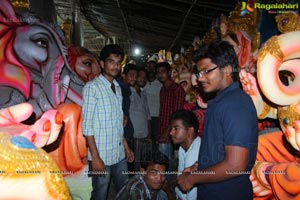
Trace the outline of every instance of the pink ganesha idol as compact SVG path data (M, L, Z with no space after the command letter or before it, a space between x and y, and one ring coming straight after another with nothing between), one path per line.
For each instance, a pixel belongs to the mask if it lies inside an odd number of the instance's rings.
M57 26L44 22L31 13L25 13L21 16L17 17L9 1L3 0L0 3L0 72L1 76L0 83L0 108L5 108L28 101L34 108L35 119L38 119L42 114L48 110L55 108L65 101L69 87L70 77L70 69L66 55L66 48L64 45L62 32Z
M57 148L53 149L50 145L47 149L51 156L55 159L59 166L62 171L70 172L74 174L80 174L87 163L86 159L87 157L87 148L86 141L82 134L81 127L81 114L82 94L82 90L85 83L100 75L100 67L95 56L91 52L84 48L72 45L68 47L68 59L72 72L70 76L70 85L66 102L73 102L71 103L66 103L59 105L57 109L64 114L64 121L65 125L63 131L60 142ZM66 176L71 174L63 174Z
M281 131L267 133L259 136L257 157L257 161L250 176L253 186L254 199L260 199L296 200L300 199L300 58L300 31L293 31L270 38L259 51L257 66L257 80L260 88L258 88L255 77L250 73L243 70L240 72L240 76L243 88L252 98L255 105L259 119L270 118L274 118L279 120Z
M47 111L41 118L32 125L25 125L21 123L31 115L33 111L33 107L28 103L24 103L0 110L0 189L0 199L31 199L29 200L51 199L55 200L60 199L71 199L69 193L68 189L64 181L62 174L58 173L59 169L55 161L42 149L37 147L52 143L57 137L62 126L62 115L58 112L54 110ZM36 147L32 142L33 142L37 145Z
M25 102L30 103L33 108L34 121L38 119L43 122L45 113L52 112L54 108L63 114L64 128L62 135L63 139L56 142L61 144L56 152L52 152L51 154L58 164L61 170L72 171L79 174L83 167L82 159L86 157L87 151L85 140L81 133L81 113L80 106L81 96L76 83L80 82L74 74L76 73L75 68L71 69L68 63L67 51L62 39L61 31L54 26L43 22L35 16L29 14L20 19L18 19L9 1L3 0L0 3L0 73L2 76L0 80L0 108L7 108ZM39 138L49 133L48 122L43 126L36 127L30 126L32 130L40 127L40 131L22 133L27 135L29 140L39 147L43 146L50 143L55 140L51 133L49 140ZM18 130L23 129L19 123ZM71 81L72 87L69 86ZM67 101L72 103L64 103ZM18 134L17 130L14 134Z

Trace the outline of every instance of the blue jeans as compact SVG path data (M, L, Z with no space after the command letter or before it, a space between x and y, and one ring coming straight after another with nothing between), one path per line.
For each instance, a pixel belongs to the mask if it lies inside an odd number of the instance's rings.
M116 192L117 194L122 187L122 186L126 184L128 180L128 174L122 172L127 172L128 170L127 163L126 159L124 159L118 163L115 164L110 166L106 166L106 168L107 174L106 174L102 176L92 176L92 187L93 189L91 195L91 200L105 200L107 199L107 195L110 184L111 179L112 177L115 187Z
M174 171L173 160L173 156L174 158L173 153L174 155L173 148L171 141L170 143L160 143L159 146L159 151L166 156L169 160L169 165L167 171ZM166 174L166 178L169 182L171 180L171 176L170 174Z

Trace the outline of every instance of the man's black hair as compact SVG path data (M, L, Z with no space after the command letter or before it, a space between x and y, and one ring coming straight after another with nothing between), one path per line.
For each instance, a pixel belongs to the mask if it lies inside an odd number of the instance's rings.
M181 109L181 110L174 111L170 117L170 122L174 120L182 120L183 124L186 128L193 127L195 135L197 135L199 126L199 123L197 118L195 114L191 111Z
M140 71L144 71L147 75L147 71L145 67L139 67L138 69L139 73Z
M147 170L148 166L156 164L162 165L166 166L166 170L168 167L168 162L169 162L168 158L157 149L153 148L155 149L150 149L146 151L141 162L141 168L144 168L142 169Z
M237 81L238 79L238 61L237 56L232 45L226 41L216 41L205 45L201 47L196 51L194 52L193 57L193 61L196 63L200 60L207 58L211 59L211 62L215 64L220 68L223 68L229 65L232 66L233 74L232 72L232 77L233 81Z
M169 73L171 71L171 67L169 63L167 62L159 62L161 63L157 63L156 67L156 71L159 69L157 68L165 67L163 68L167 68L166 69Z
M152 63L156 65L158 63L153 60L151 60L146 63L148 64Z
M123 47L122 49L119 45L115 44L110 44L108 45L107 45L101 50L99 58L100 60L105 61L105 59L109 57L111 53L112 54L117 55L117 56L121 55L122 57L122 61L124 57L124 52Z
M123 70L123 74L127 74L129 71L134 70L132 71L137 71L137 73L139 69L138 68L135 64L129 64L125 65L125 66Z

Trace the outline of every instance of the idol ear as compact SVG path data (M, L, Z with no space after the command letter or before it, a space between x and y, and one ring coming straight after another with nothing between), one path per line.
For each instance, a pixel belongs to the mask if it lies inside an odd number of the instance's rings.
M300 31L295 31L284 34L270 38L259 51L258 57L257 68L257 79L260 87L264 95L272 102L278 105L284 106L289 105L294 103L300 99L300 58ZM293 75L288 79L288 83L284 84L279 76L279 71L286 71Z
M18 24L19 26L20 22L18 18L17 18L13 7L10 1L8 0L1 0L0 3L0 34L3 30L3 29L2 25L4 25ZM2 35L1 33L0 35Z
M9 0L0 0L0 72L1 76L0 81L0 86L11 87L18 89L26 98L29 98L30 92L30 75L26 69L17 59L14 52L12 45L16 35L15 30L21 23L16 16L15 12L12 5Z
M240 48L240 51L238 55L239 67L240 69L244 68L249 65L250 60L251 48L251 38L247 32L243 31L238 31L236 34L237 38L239 42L240 46L243 46L243 48Z

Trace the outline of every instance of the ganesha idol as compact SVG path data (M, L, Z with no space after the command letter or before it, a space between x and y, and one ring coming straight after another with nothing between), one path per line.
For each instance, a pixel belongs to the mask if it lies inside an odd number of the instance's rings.
M66 101L68 103L60 104L57 108L60 112L64 114L64 121L65 125L63 131L60 142L57 146L53 145L53 147L49 146L47 148L48 151L58 164L61 170L66 171L70 171L75 174L79 174L86 165L87 149L86 141L82 134L81 127L82 120L81 115L82 94L82 90L85 83L100 75L100 67L95 56L91 52L84 48L72 45L68 47L68 59L70 66L71 70L70 81L69 89Z
M81 110L80 106L81 98L81 90L84 82L100 74L99 69L91 73L89 68L91 62L85 56L81 61L85 64L85 68L77 64L72 67L68 64L67 49L64 45L62 32L54 26L41 21L37 17L30 15L25 15L19 19L16 15L9 1L3 0L0 3L0 71L1 75L0 84L0 108L4 109L9 123L14 123L14 125L0 124L0 132L11 135L26 138L38 148L43 147L55 161L60 172L71 172L62 174L65 176L80 174L85 166L85 160L87 153L86 141L81 132ZM8 179L12 178L17 184L22 185L22 179L14 179L14 177L8 177L5 181L1 180L1 184L9 183ZM12 115L11 110L14 110L14 105L21 105L18 110L19 115ZM26 125L20 122L30 117L30 125ZM21 112L27 110L29 114L22 118L22 120L17 120L23 116ZM84 54L74 54L79 57ZM5 157L0 160L1 165L3 159L8 157ZM39 167L43 167L43 165L38 164ZM48 170L45 166L44 172ZM5 141L10 141L10 139L5 139ZM28 162L24 160L24 165ZM10 199L14 199L13 195Z
M245 31L241 29L242 30L228 30L230 29L229 25L229 21L225 15L221 15L220 20L220 32L222 40L224 40L228 42L233 46L238 58L239 66L239 68L249 68L251 64L250 60L252 56L251 53L251 36ZM233 27L230 28L233 29Z
M43 22L31 14L25 14L18 19L9 1L4 0L0 2L0 52L0 71L1 75L0 84L0 108L4 108L24 102L28 102L33 105L36 118L38 118L46 111L56 107L65 101L67 95L70 78L70 71L67 60L65 47L62 40L63 34L57 27Z
M42 21L35 16L26 13L18 19L9 1L3 0L0 4L0 72L2 76L0 80L0 108L4 108L24 102L28 102L33 105L36 119L49 109L56 108L67 100L80 105L82 100L81 91L84 83L92 79L100 74L100 68L95 57L89 52L86 49L72 46L67 49L64 44L63 33L58 27ZM69 52L69 58L66 56Z
M81 131L81 110L80 106L82 101L81 92L84 83L96 76L100 73L96 59L82 50L70 51L70 56L68 60L67 55L67 49L64 45L62 32L55 26L43 22L36 17L32 15L27 14L18 19L9 1L3 0L0 3L0 71L1 75L0 84L0 108L5 108L25 102L30 103L33 107L33 111L35 118L31 117L30 124L41 118L45 112L52 109L56 109L63 114L64 127L59 142L59 148L56 149L50 148L51 154L58 163L61 170L74 170L74 173L78 173L84 166L83 161L87 153L86 143ZM43 136L43 132L37 131L34 137L27 135L29 140L39 147L45 145L44 142L40 144L36 142L35 138ZM69 65L69 60L72 65Z
M0 70L1 75L0 84L0 108L7 108L25 102L29 103L32 107L30 114L35 114L35 118L31 124L37 120L44 122L37 125L32 125L31 129L36 131L28 131L22 134L37 146L38 148L51 143L56 139L58 133L54 125L50 131L49 126L56 123L52 120L45 121L43 116L47 116L49 112L56 112L51 109L56 108L66 99L70 77L70 71L67 62L66 51L60 36L59 31L49 24L43 23L33 15L24 15L21 20L18 19L9 1L4 0L0 2ZM22 130L22 126L18 126L18 129L15 130L15 134ZM51 134L55 129L55 135ZM52 137L48 140L48 134Z
M282 131L272 132L259 136L257 159L250 177L253 185L254 199L279 199L281 200L300 199L300 104L300 31L293 31L270 38L259 51L257 66L257 79L260 90L258 89L255 77L243 69L240 73L240 78L244 89L252 98L255 104L257 110L258 118L262 119L267 117L278 119Z
M79 105L82 105L82 89L86 82L90 81L96 77L100 75L100 67L98 62L95 56L87 49L83 47L73 46L75 45L70 45L68 48L68 60L71 70L70 81L70 85L68 86L72 89L68 91L67 101L73 102Z

